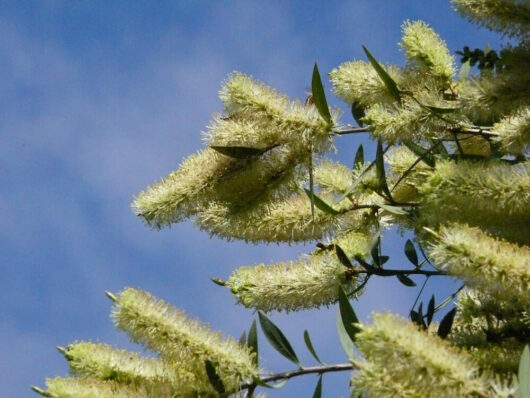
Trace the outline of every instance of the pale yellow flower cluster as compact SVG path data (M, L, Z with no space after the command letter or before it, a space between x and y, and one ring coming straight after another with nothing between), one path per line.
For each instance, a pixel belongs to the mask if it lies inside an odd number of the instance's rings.
M519 109L512 114L508 115L492 126L492 130L498 134L498 136L494 137L494 141L499 143L503 151L513 154L522 154L526 152L530 149L530 105Z
M340 287L348 294L353 292L359 283L358 277L352 274L350 269L340 262L335 250L332 248L328 250L318 250L295 261L289 261L270 265L260 264L255 266L236 269L226 282L226 286L230 288L239 303L247 307L265 311L291 311L326 306L337 301ZM338 238L336 242L349 258L358 257L365 258L370 249L371 239L362 233L352 232Z
M448 343L435 336L420 330L410 322L390 314L374 314L373 325L361 325L361 332L356 335L356 345L365 357L360 370L352 379L353 386L368 392L370 396L418 398L429 397L461 397L486 396L486 383L479 375L479 369L473 361L466 353L455 348Z

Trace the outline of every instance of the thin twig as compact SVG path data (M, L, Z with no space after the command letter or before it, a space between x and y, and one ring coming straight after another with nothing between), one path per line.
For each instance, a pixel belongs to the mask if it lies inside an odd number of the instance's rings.
M359 133L370 132L370 131L369 127L362 127L346 126L346 127L338 129L332 132L335 134L338 135L356 134Z

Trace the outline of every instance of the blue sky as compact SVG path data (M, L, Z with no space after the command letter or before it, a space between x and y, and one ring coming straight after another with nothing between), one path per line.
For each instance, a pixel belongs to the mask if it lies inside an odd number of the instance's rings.
M229 292L209 282L212 276L227 277L236 266L294 258L312 246L255 246L212 239L187 222L162 231L149 230L129 209L131 198L146 186L172 171L184 157L201 148L200 134L213 112L221 110L217 94L221 82L233 70L243 71L293 97L305 98L315 60L323 75L346 60L364 59L361 47L364 43L381 62L403 63L397 44L404 19L423 19L444 37L453 52L463 47L499 47L498 37L461 19L446 1L389 1L263 2L242 0L221 2L77 1L3 1L0 22L0 232L0 397L31 397L30 384L43 385L46 376L65 375L68 367L54 346L88 338L142 351L112 327L105 290L118 291L127 285L146 289L228 334L238 337L251 323L253 312L236 305ZM335 332L336 307L288 315L271 313L271 318L282 327L305 364L312 363L303 346L302 332L308 329L321 356L327 362L344 361ZM408 312L417 290L402 287L395 281L377 280L370 284L365 295L353 305L363 320L374 310ZM271 397L311 396L317 378L296 379ZM324 377L324 396L348 396L347 374ZM279 371L293 367L262 341L263 367ZM340 158L349 164L360 138L351 136L338 139ZM391 233L382 246L399 265L404 238ZM429 285L441 299L458 285L449 281ZM351 122L347 106L332 98L325 80L331 103L344 109L343 122Z

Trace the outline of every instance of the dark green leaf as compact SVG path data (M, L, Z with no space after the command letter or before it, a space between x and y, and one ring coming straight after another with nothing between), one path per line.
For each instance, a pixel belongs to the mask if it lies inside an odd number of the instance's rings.
M243 346L247 346L247 340L246 331L243 331L243 332L239 339L239 344Z
M415 287L416 285L416 283L406 275L399 274L397 275L396 275L398 280L404 285L410 287Z
M336 253L341 263L346 267L351 269L353 266L351 263L351 262L348 257L340 246L336 245L335 246Z
M254 319L252 323L249 331L247 344L251 351L251 352L255 353L254 362L257 366L258 364L258 340L257 333L256 320Z
M378 180L378 184L383 193L387 196L387 198L391 200L392 198L387 184L385 171L384 164L383 152L382 143L379 139L377 146L376 158L375 162L376 168L376 173Z
M299 360L296 355L292 347L287 339L278 327L260 311L258 313L261 326L266 338L273 347L281 354L286 358L298 365L301 366Z
M402 207L383 204L379 204L378 206L383 209L393 214L399 215L403 215L407 216L411 214L410 213L409 209Z
M371 256L373 260L373 261L376 265L380 265L380 258L379 254L380 250L381 239L379 235L378 234L371 248Z
M264 149L247 147L237 146L211 146L209 147L220 153L227 156L238 159L246 159L263 154L273 147L263 148Z
M420 325L423 329L427 329L427 326L424 320L423 309L423 303L420 303L418 310L418 314L420 323Z
M445 339L449 334L451 330L454 319L456 312L456 308L454 308L446 314L441 321L437 332L439 337L443 339Z
M309 198L313 197L314 203L317 208L324 212L332 215L336 215L340 214L340 212L336 210L328 204L317 195L313 193L313 195L310 190L306 189L304 189Z
M430 150L423 147L411 141L406 141L405 144L409 150L410 150L419 157L420 157L422 161L426 164L431 167L435 167L435 159Z
M530 398L530 350L529 345L526 345L521 356L518 372L519 392L519 398Z
M314 398L321 398L322 392L322 375L320 375L314 392L313 397Z
M424 105L427 109L436 114L447 114L455 112L459 110L459 108L444 108L426 105Z
M339 301L339 308L343 324L346 331L352 342L356 341L355 340L355 336L360 330L357 325L359 321L345 293L340 286L338 295Z
M409 315L411 320L416 324L420 326L422 325L422 321L420 319L418 312L411 310Z
M289 379L285 379L275 384L269 384L260 379L255 379L254 382L258 385L262 387L274 389L278 389L283 387L285 385L288 380Z
M411 240L409 239L408 238L404 247L404 251L406 256L411 263L417 267L419 263L418 262L418 256L415 248Z
M315 63L313 71L312 80L312 90L313 100L316 107L323 119L331 125L331 116L325 95L325 94L321 79L317 64Z
M342 320L341 314L339 309L337 316L336 325L340 343L349 359L353 359L355 354L354 344L347 333Z
M353 102L351 107L352 115L357 123L358 123L359 127L363 127L363 123L362 119L365 115L365 109L359 105L354 104Z
M432 321L435 309L435 297L433 293L428 305L427 318L427 324L430 325Z
M362 46L364 51L366 54L370 62L385 85L388 91L396 101L401 102L400 92L398 88L396 83L378 62L372 55L366 47Z
M362 144L358 146L358 148L355 155L353 168L355 169L363 165L364 165L364 152Z
M218 393L223 394L225 393L225 388L223 383L221 379L217 373L215 367L211 361L207 360L205 362L206 371L208 378L210 382L213 387Z
M389 256L384 255L380 255L379 257L379 261L378 265L381 266L385 264L389 259Z
M306 346L315 359L315 360L321 364L322 364L322 362L319 358L314 348L308 332L306 329L304 332L304 341L306 345Z

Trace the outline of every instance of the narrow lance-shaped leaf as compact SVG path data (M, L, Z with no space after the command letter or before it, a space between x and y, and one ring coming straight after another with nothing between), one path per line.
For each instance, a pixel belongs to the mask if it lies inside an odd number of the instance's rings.
M335 248L337 256L342 264L346 267L350 269L354 268L353 267L348 257L343 250L339 245L335 245Z
M420 326L424 329L427 329L427 326L424 320L423 307L423 303L420 303L419 307L418 308L418 314Z
M530 398L530 349L529 345L526 345L521 356L518 372L519 392L519 398Z
M322 362L317 355L311 340L309 334L307 330L305 330L304 333L304 341L309 351L315 359L315 360L321 364L322 364Z
M245 346L247 345L247 340L246 331L243 331L243 332L238 341L240 345Z
M393 214L398 215L402 215L406 216L410 215L410 213L409 209L399 206L395 206L383 204L379 204L378 206L382 209L383 209Z
M253 353L255 353L254 362L257 366L258 364L258 340L257 333L256 320L254 319L251 325L248 336L247 344Z
M427 318L427 325L430 325L432 321L435 310L435 297L433 293L428 305Z
M426 164L431 167L435 167L435 159L432 153L432 146L429 150L411 141L406 141L405 143L406 147L419 157L420 157L422 161ZM442 144L434 144L437 145L437 146Z
M314 398L321 398L322 394L322 375L320 375L314 392L313 397Z
M281 354L286 358L298 365L301 366L299 360L296 355L291 345L287 339L278 327L260 311L258 313L261 326L266 338L273 347Z
M451 330L456 312L456 308L454 308L445 315L440 323L437 333L440 338L445 339L449 334Z
M304 189L309 198L313 198L315 206L319 209L324 212L333 215L337 215L341 213L335 209L328 204L317 195L313 193L313 195L310 190L306 189Z
M353 343L345 329L341 315L340 308L337 312L337 316L336 325L337 331L339 338L340 343L344 351L349 359L353 359L355 354L354 347L354 343Z
M415 248L411 240L409 239L408 239L405 244L404 249L405 254L408 259L413 265L417 267L418 265L418 256Z
M415 287L416 285L416 284L412 279L405 275L399 274L398 273L397 278L403 285L410 287Z
M353 168L355 169L363 165L364 163L364 153L363 146L361 143L358 148L355 155Z
M205 362L206 371L208 378L210 382L213 387L218 393L223 394L225 393L225 388L223 383L221 379L217 373L215 367L211 361L207 360Z
M227 156L238 159L247 159L256 156L260 155L275 147L277 145L265 148L256 148L237 146L211 146L209 147L220 153Z
M355 325L359 323L359 321L345 293L343 289L339 287L339 292L338 296L339 300L339 308L343 324L346 331L352 342L354 342L356 334L359 332L359 328Z
M386 175L384 167L383 149L381 140L379 140L377 144L376 160L375 161L376 169L376 173L378 180L379 187L389 200L393 202L391 194L389 190L388 185L386 179Z
M401 102L400 92L398 88L396 83L378 62L372 55L366 47L362 46L364 51L373 67L385 85L388 91L396 101Z
M362 119L365 115L365 109L359 105L357 105L354 103L352 103L351 108L352 115L357 123L358 123L359 127L363 127L364 123L363 123Z
M315 63L312 76L312 90L313 100L316 107L322 117L331 125L331 116L325 95L325 94L321 79L317 64Z

